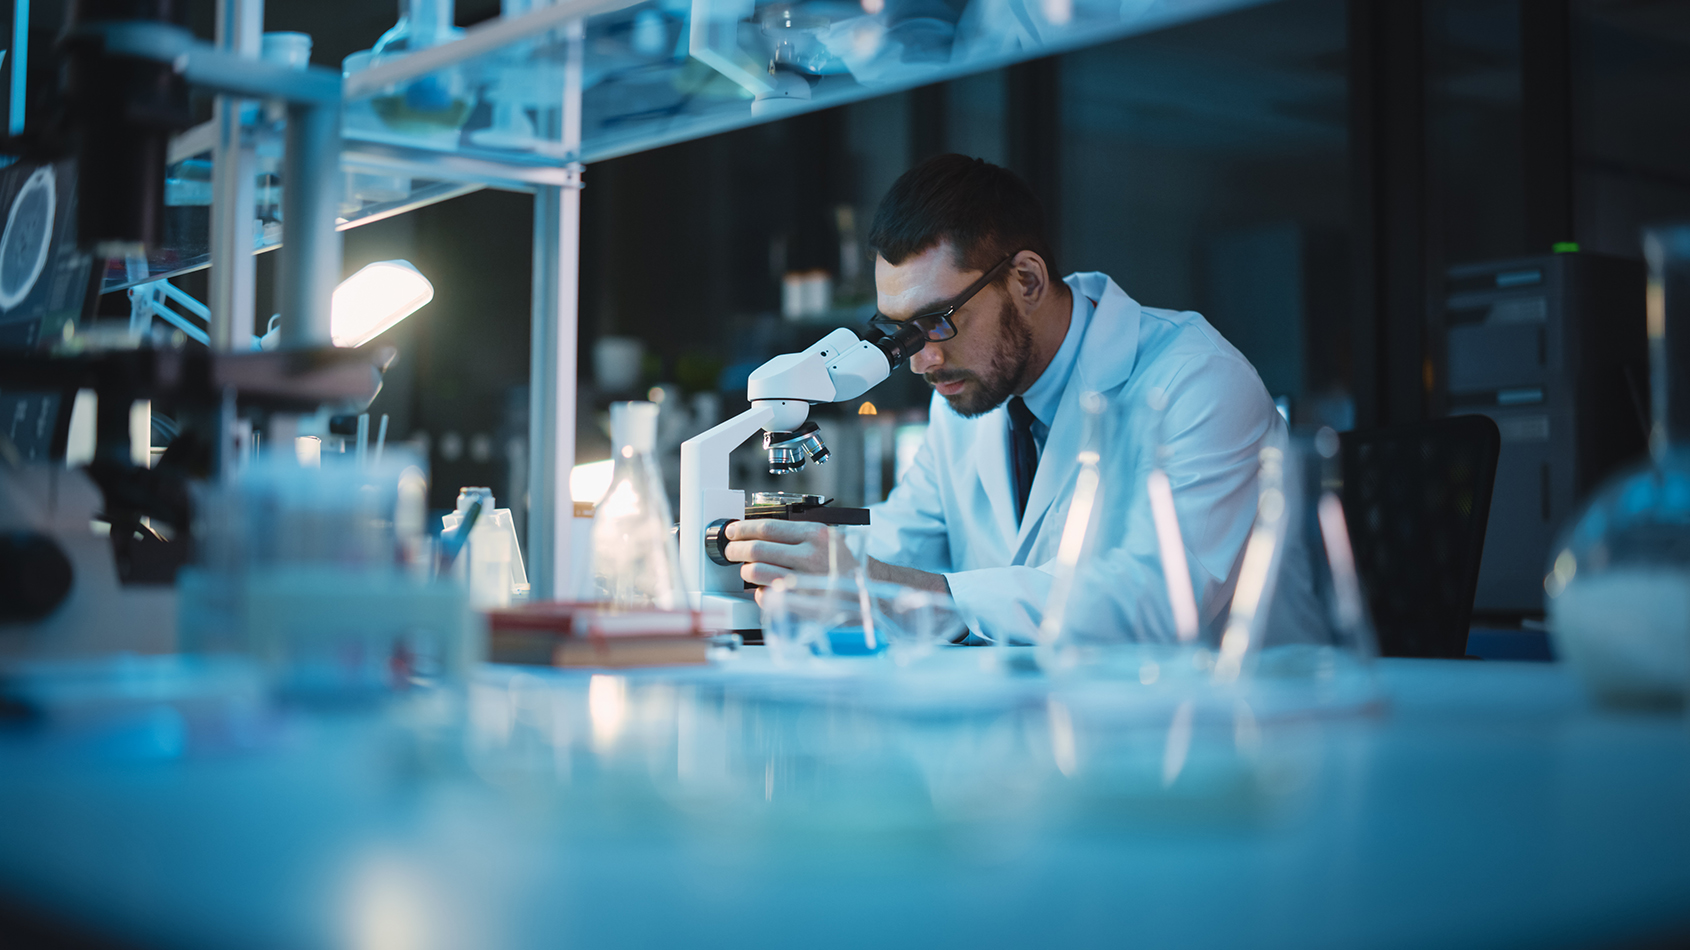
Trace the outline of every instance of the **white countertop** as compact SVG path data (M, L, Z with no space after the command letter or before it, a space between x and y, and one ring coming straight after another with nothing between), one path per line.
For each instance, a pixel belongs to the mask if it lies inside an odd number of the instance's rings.
M1177 703L1095 704L977 669L991 650L952 649L933 662L936 701L896 701L923 681L780 674L755 650L725 668L606 677L490 666L470 693L468 718L418 708L386 718L351 712L289 715L259 749L124 761L0 733L0 899L15 908L143 945L224 947L991 946L1370 947L1577 946L1690 931L1690 729L1678 715L1594 711L1561 665L1384 659L1375 666L1385 702L1366 712L1214 716L1213 703L1182 714Z

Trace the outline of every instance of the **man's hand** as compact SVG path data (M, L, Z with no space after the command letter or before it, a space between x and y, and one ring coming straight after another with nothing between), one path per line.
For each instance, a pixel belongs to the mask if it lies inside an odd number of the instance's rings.
M773 519L746 519L733 522L725 528L728 541L723 553L731 560L743 563L740 574L749 583L765 585L792 573L825 574L829 572L829 532L826 525ZM840 574L848 574L855 570L855 564L840 535L833 537L836 568Z
M856 562L844 542L843 532L829 532L827 525L774 519L745 519L733 522L725 528L728 541L723 553L731 560L742 562L741 577L750 584L765 585L790 574L829 574L831 542L835 570L843 576L856 570ZM870 578L948 594L950 589L943 575L890 565L868 557L867 572Z

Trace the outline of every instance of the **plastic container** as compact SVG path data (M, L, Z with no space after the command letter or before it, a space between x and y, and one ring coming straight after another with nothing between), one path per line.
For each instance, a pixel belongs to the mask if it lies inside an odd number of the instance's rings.
M479 610L499 609L527 599L529 586L512 513L509 508L497 508L491 488L465 487L460 489L454 512L443 517L442 524L443 532L455 532L470 506L477 500L482 501L482 509L468 539L454 562L453 569L469 589L472 603Z

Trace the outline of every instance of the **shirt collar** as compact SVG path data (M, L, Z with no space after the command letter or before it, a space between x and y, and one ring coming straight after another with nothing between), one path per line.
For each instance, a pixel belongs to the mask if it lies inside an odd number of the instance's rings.
M1093 310L1092 302L1084 295L1076 291L1071 294L1072 306L1070 324L1063 342L1045 370L1022 397L1028 408L1047 431L1053 420L1077 359L1081 340Z

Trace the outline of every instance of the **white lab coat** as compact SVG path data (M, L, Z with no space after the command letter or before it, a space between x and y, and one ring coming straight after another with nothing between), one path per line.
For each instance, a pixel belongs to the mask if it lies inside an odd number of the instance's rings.
M886 502L873 508L869 554L883 561L943 574L970 630L985 639L1030 642L1037 631L1050 590L1054 560L1078 470L1083 424L1080 394L1095 391L1109 399L1110 430L1104 456L1103 535L1114 540L1097 563L1108 583L1093 583L1084 598L1090 624L1103 624L1134 640L1172 641L1174 626L1145 487L1160 442L1167 447L1164 456L1201 618L1206 626L1224 609L1237 578L1242 551L1254 518L1259 450L1285 438L1285 425L1252 365L1198 314L1141 307L1104 273L1076 273L1065 280L1074 293L1096 302L1042 452L1023 521L1016 527L1010 470L1007 410L1003 407L971 419L960 417L935 393L925 444ZM1154 392L1166 394L1166 411L1151 409Z

